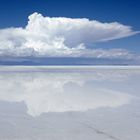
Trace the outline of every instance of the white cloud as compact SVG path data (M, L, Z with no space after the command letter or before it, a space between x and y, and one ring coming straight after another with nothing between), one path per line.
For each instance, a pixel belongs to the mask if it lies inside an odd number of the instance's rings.
M47 17L43 17L41 14L35 13L31 15L30 14L28 23L25 28L9 28L0 30L0 56L47 56L45 57L54 56L70 56L74 57L77 56L92 57L119 58L131 58L132 56L127 50L119 49L112 49L108 50L98 49L89 49L86 47L90 44L91 45L97 42L101 42L106 41L117 39L133 35L139 32L133 31L131 27L116 22L110 23L102 23L98 21L86 19L87 18L80 19L76 19L60 17L55 18Z

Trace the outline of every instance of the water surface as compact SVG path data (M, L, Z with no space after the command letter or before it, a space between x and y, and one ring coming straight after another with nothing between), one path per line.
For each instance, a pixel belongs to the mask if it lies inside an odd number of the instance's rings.
M140 85L139 87L140 79L140 67L106 67L108 66L100 67L62 67L24 67L1 67L0 72L0 140L42 140L46 139L51 140L94 140L92 139L101 140L140 140Z

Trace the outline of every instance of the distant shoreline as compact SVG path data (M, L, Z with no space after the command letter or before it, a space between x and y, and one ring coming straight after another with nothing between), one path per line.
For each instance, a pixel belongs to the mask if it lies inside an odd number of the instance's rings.
M53 70L51 71L55 70L55 71L59 70L57 71L70 70L74 71L77 70L83 71L86 70L84 71L89 70L89 71L92 70L128 70L126 69L133 70L140 70L140 66L119 66L115 65L115 66L102 65L98 66L100 65L96 66L78 66L80 65L76 66L75 65L73 66L71 65L67 66L59 65L61 66L55 65L51 66L0 66L0 72L12 71L16 72L17 71L32 71L30 72L39 71L48 71Z

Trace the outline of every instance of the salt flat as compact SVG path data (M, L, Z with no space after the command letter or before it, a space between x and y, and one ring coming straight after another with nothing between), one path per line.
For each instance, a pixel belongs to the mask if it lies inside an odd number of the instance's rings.
M53 140L94 140L92 139L101 140L140 140L140 90L140 66L28 66L1 66L0 69L0 140L42 140L46 139Z

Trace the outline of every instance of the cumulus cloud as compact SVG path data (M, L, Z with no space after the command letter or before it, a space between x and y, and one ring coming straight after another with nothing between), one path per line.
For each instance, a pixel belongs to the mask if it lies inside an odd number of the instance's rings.
M107 41L121 38L134 35L139 32L132 31L132 27L121 24L117 22L109 23L102 23L98 21L94 20L90 20L85 18L74 19L70 18L58 17L45 17L38 13L34 13L29 16L28 25L24 28L9 28L0 30L0 56L44 56L48 57L53 56L53 57L58 56L67 56L78 57L76 56L93 57L114 58L119 57L119 58L123 57L128 58L132 57L132 54L126 50L122 49L112 49L108 50L88 48L89 45L93 45L94 43Z

